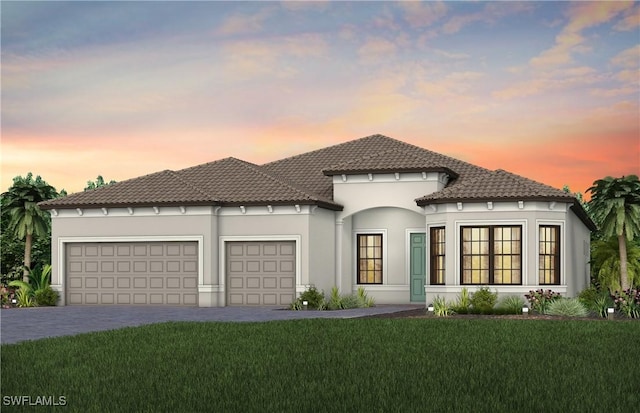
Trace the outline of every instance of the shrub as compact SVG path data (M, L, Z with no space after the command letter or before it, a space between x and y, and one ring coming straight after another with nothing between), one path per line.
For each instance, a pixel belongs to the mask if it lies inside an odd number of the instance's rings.
M488 314L493 308L497 300L497 292L491 292L490 288L485 286L486 287L482 287L471 295L470 302L471 306L479 311L484 314Z
M436 296L433 301L434 315L440 317L444 317L453 314L453 311L449 303L447 303L445 297Z
M323 292L318 291L315 286L311 286L306 290L290 305L290 309L295 310L300 310L304 309L303 301L307 301L307 308L314 310L323 310L325 306L325 298Z
M338 288L336 286L332 287L331 294L328 302L327 303L327 309L332 310L337 310L342 309L342 297L340 296Z
M626 316L630 318L640 318L640 290L631 288L621 292L617 291L613 294L611 296L616 309Z
M584 317L588 315L588 310L580 300L576 298L562 298L560 299L556 299L548 303L547 308L546 306L545 314L551 315L571 317Z
M0 287L0 307L5 309L7 308L11 308L15 305L12 301L15 297L15 291L13 288L2 285Z
M470 296L468 291L466 287L463 287L457 299L456 303L453 307L454 311L459 314L467 314L470 306L471 306Z
M343 309L347 309L360 308L360 304L359 300L357 296L353 294L351 294L347 295L341 296L341 308Z
M532 309L540 314L545 314L545 311L549 303L553 302L561 297L560 293L557 293L549 289L546 290L540 289L536 290L530 290L529 294L525 294L525 297L529 302Z
M607 290L599 289L593 285L580 292L578 298L588 310L603 318L607 318L607 308L614 306L613 300Z
M358 287L357 293L357 297L360 309L361 308L373 307L375 305L375 301L373 297L368 297L367 293L363 287Z
M49 286L45 288L36 291L34 296L36 305L41 306L55 306L57 302L58 298L58 293Z
M507 296L501 299L498 305L498 310L502 311L506 314L522 314L522 309L525 304L525 302L523 298L519 296L511 295L512 296Z

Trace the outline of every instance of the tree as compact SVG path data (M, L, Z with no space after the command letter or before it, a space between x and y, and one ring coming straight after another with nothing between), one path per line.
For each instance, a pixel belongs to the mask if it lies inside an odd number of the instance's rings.
M2 193L2 208L3 222L6 222L6 230L11 233L17 238L25 240L23 279L28 283L28 276L31 265L31 252L34 238L46 237L50 226L50 217L47 212L40 209L37 203L58 197L55 188L48 184L38 175L34 181L32 173L28 173L26 177L18 176L13 179L13 184L6 192Z
M617 237L619 246L620 264L620 283L623 290L630 288L627 267L627 255L626 240L630 241L640 235L640 181L636 175L630 175L619 178L608 177L595 181L587 191L591 193L591 199L589 203L589 209L605 238Z
M620 266L621 262L617 237L612 237L607 240L597 240L592 243L591 266L593 279L601 288L607 288L610 292L619 291L621 288L620 273L621 273ZM627 262L627 270L630 286L640 285L640 243L626 240Z
M107 183L105 182L104 178L100 175L98 175L95 181L87 181L87 184L83 191L91 190L116 183L116 181L112 180Z

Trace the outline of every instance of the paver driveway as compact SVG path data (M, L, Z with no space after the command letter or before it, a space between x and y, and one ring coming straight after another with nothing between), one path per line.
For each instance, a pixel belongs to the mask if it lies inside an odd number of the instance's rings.
M354 318L372 315L402 311L423 307L419 305L382 305L371 308L331 311L291 311L270 307L233 307L211 308L185 307L99 306L76 306L4 309L0 311L0 342L4 344L50 337L62 336L170 321L197 321L256 322L310 318Z

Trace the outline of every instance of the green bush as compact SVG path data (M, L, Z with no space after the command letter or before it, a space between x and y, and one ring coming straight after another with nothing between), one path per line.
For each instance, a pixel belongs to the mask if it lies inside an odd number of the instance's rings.
M599 289L594 286L591 286L580 292L578 297L584 306L590 311L601 317L606 318L607 316L607 308L614 306L614 303L607 289Z
M547 304L545 314L550 315L562 316L571 317L584 317L588 315L588 310L580 300L576 298L560 298L562 299L557 299Z
M444 297L436 296L433 301L434 315L441 317L445 317L450 315L454 313L452 308L450 304L446 302L446 300Z
M524 295L529 302L532 309L533 310L540 314L545 314L547 306L552 302L556 300L561 298L561 294L553 291L549 289L546 290L540 289L536 290L530 290L529 294Z
M306 290L290 305L290 309L295 310L300 310L304 309L303 301L307 301L307 309L314 310L323 310L326 308L325 299L324 293L317 290L315 286L311 286Z
M525 304L525 302L523 298L519 296L512 295L502 298L498 304L498 310L503 311L504 314L522 314L522 309Z
M55 306L57 302L58 298L58 293L49 286L45 288L36 291L34 296L36 305L41 306Z
M496 303L498 295L497 292L492 292L488 287L484 286L477 291L472 294L470 300L471 306L475 309L479 310L482 314L488 313L492 310Z
M452 307L455 313L462 314L467 314L470 307L471 306L470 295L466 287L463 287L458 297L454 306Z

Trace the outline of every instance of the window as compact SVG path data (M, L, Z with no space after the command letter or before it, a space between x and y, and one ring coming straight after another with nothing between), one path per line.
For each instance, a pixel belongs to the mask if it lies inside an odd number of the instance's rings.
M480 227L461 227L461 265L462 271L461 278L461 284L521 284L521 262L522 231L521 226L484 226Z
M539 227L539 284L552 284L556 285L560 284L560 226L552 226L544 225Z
M358 284L382 284L383 261L382 254L382 234L357 234L357 251L358 273Z
M445 284L445 227L432 227L430 230L430 284L432 285Z

